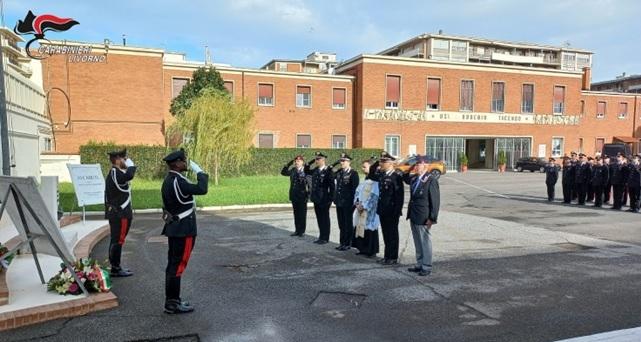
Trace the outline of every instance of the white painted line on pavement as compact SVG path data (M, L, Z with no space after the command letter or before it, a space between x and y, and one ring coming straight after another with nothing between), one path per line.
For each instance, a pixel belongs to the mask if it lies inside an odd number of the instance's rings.
M641 341L641 327L629 329L620 330L597 334L593 335L574 338L558 341L556 342L623 342L636 342Z
M499 193L494 192L490 190L474 185L469 183L452 177L453 178L447 178L449 179L474 188L485 192L499 196L505 198L509 199L510 197L507 196Z

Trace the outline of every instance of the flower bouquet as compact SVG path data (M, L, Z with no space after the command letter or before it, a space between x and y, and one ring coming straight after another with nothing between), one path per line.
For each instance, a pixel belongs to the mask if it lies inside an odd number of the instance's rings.
M82 290L71 272L75 273L87 290L89 292L108 292L111 287L111 281L108 270L102 267L96 260L90 258L82 259L81 259L72 264L73 270L68 269L64 264L61 264L61 270L53 277L48 281L47 286L48 291L54 291L61 295L68 295L66 294L78 295L82 293Z
M1 261L0 262L0 273L3 272L4 269L8 268L8 266L10 263L13 257L13 255L12 255L10 256L9 256L5 259ZM0 243L0 258L9 252L9 249Z

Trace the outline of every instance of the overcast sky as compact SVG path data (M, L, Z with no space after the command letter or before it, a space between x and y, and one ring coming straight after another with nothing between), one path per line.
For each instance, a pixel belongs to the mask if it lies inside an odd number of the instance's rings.
M48 32L47 38L101 42L106 38L119 43L125 33L129 45L164 48L169 51L185 52L191 60L204 60L204 46L208 44L214 62L243 67L259 67L273 58L301 59L312 51L335 52L342 61L362 53L374 53L422 33L434 33L441 29L447 34L471 36L501 40L522 41L560 46L568 41L571 46L593 51L593 81L611 79L622 73L641 74L641 27L639 19L641 12L641 0L584 0L518 1L514 0L440 1L319 0L315 1L291 0L170 1L166 0L144 1L140 0L80 1L56 0L4 0L4 24L10 28L30 10L37 15L46 13L76 19L81 24L64 33Z

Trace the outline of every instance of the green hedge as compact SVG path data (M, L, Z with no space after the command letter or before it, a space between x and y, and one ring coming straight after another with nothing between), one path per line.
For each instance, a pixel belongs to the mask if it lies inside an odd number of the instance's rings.
M343 151L349 154L355 163L359 163L373 155L380 153L381 149L313 149L279 148L274 149L260 148L252 148L252 156L248 164L242 167L240 171L220 170L223 176L277 175L285 163L292 159L298 154L302 154L307 162L312 159L316 151L320 151L327 155L329 165L337 160ZM156 179L164 177L166 170L166 166L162 159L171 149L161 146L133 145L127 146L105 143L90 143L80 147L81 162L85 164L100 163L104 174L111 168L107 153L122 148L127 148L128 153L138 167L137 177L147 179Z
M136 177L147 179L163 178L166 173L166 165L162 158L168 153L168 149L164 146L132 145L126 146L120 145L116 145L112 143L89 143L80 147L80 155L82 164L92 164L96 163L101 164L102 170L105 176L111 167L108 155L108 152L118 150L126 147L128 154L137 166L137 172Z

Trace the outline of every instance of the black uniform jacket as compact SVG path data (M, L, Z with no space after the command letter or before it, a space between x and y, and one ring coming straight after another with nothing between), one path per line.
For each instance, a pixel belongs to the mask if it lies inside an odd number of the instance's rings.
M393 215L402 216L402 209L404 201L404 194L403 173L397 170L393 170L388 173L378 169L370 178L373 180L379 182L379 198L377 206L377 214L380 216L391 216Z
M294 202L307 202L309 198L310 191L309 190L309 182L308 177L303 167L300 171L295 167L289 169L289 165L285 165L281 171L281 175L290 177L289 201Z
M334 174L334 177L336 182L336 186L334 202L337 207L352 207L354 204L354 198L356 190L359 184L359 178L358 174L355 170L350 168L348 172L347 170L341 169Z
M318 167L312 169L308 166L305 166L305 173L312 176L312 182L310 198L312 202L316 204L329 205L333 201L335 187L330 167L326 166L322 170Z
M626 184L627 180L627 177L628 173L626 165L615 163L610 165L610 183L613 185L617 185Z
M202 195L207 193L208 187L208 175L203 172L197 173L197 184L190 183L181 173L173 171L169 171L163 183L161 188L163 204L163 209L168 212L171 218L165 221L165 225L162 234L171 237L179 237L196 236L197 232L195 202L193 195ZM183 213L187 213L191 211L187 216L180 218Z
M609 180L609 167L605 165L595 165L593 168L592 174L591 183L594 186L604 186L608 184Z
M634 188L638 188L641 187L641 174L638 166L633 165L635 164L630 163L628 166L628 174L627 183L628 187Z
M437 224L440 202L440 193L438 177L430 173L426 173L422 176L416 174L412 175L408 173L403 176L404 182L409 185L410 191L410 200L408 206L407 218L412 224L419 225L425 225L427 220L431 220L433 224Z
M562 184L568 185L572 185L574 183L575 173L575 166L571 164L567 166L565 165L564 164L562 171Z
M556 184L558 180L559 166L557 165L553 165L551 166L547 166L545 167L546 177L546 184L550 185L554 185Z
M111 168L105 179L105 219L125 218L132 219L131 190L129 182L133 179L136 171L136 166L132 166L124 170L114 167Z
M591 171L589 163L585 162L587 163L581 164L582 163L577 163L575 167L575 184L587 184L591 174Z

